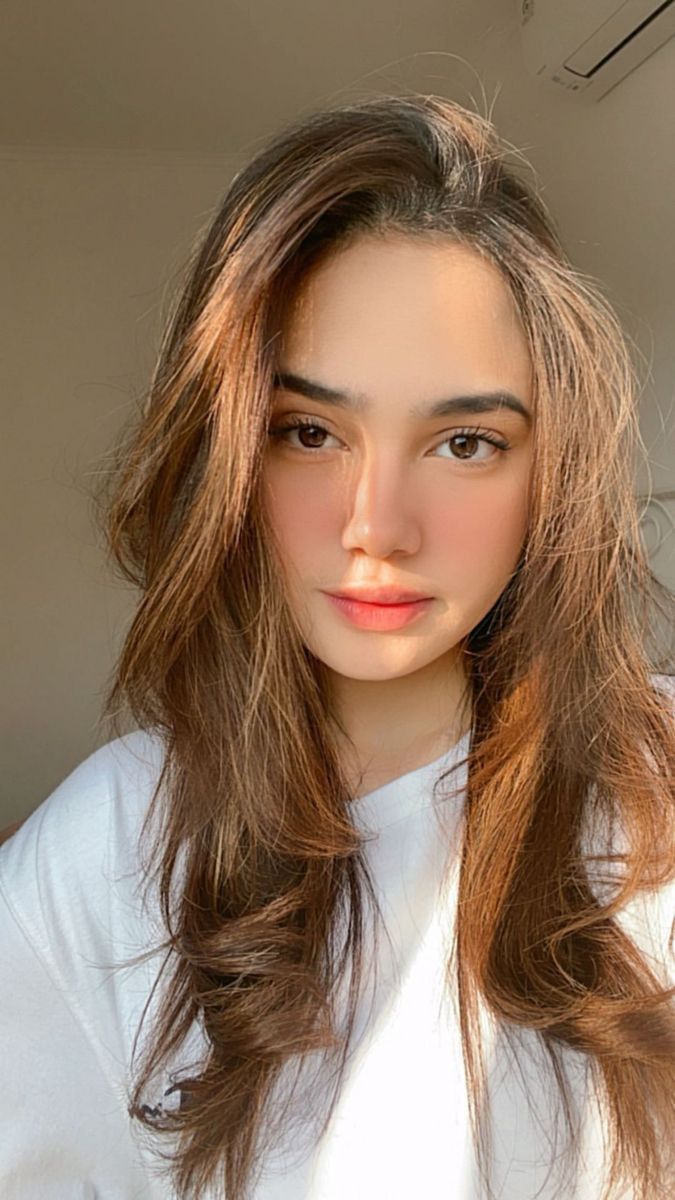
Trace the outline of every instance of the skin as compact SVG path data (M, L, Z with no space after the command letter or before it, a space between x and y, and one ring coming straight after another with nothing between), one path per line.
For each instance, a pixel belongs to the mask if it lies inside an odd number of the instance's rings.
M435 417L410 415L410 407L472 392L503 389L517 396L533 418L530 355L514 302L498 269L472 249L440 236L425 239L391 234L361 236L309 273L284 317L278 369L366 399L367 408L358 412L275 387L269 427L300 415L314 420L327 432L296 430L268 440L263 469L263 501L277 541L292 608L310 651L324 664L343 733L338 733L345 769L362 794L439 756L466 731L469 722L458 701L466 676L462 642L495 603L516 567L526 532L532 452L532 423L503 407L496 411ZM435 599L425 615L398 631L372 631L354 627L322 593L356 581L409 587ZM508 452L457 431L472 427L510 443Z

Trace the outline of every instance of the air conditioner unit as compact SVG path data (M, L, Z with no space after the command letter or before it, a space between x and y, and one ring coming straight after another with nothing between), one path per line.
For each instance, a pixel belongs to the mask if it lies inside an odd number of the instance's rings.
M522 45L526 64L534 75L563 90L597 100L601 98L675 34L675 0L658 3L651 0L519 0Z

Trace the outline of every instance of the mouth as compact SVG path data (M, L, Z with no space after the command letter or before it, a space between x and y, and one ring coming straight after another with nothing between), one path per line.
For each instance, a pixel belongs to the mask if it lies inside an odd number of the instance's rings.
M326 593L327 598L338 611L353 624L364 629L384 631L401 628L424 614L433 602L433 598L423 597L394 603L390 601L386 603L366 601L342 594Z
M340 598L363 603L375 604L385 606L414 603L432 599L433 598L422 593L409 590L381 587L383 588L366 588L331 592L327 592L327 594Z

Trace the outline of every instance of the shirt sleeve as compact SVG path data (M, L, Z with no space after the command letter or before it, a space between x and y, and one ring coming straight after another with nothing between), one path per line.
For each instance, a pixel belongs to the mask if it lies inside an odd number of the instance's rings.
M0 883L0 939L3 965L0 974L0 1130L0 1194L4 1200L76 1200L95 1197L146 1198L150 1195L148 1177L130 1138L129 1119L104 1070L99 1056L66 999L61 981L51 972L29 940Z
M655 970L662 982L668 986L675 986L675 878L655 892L644 894L644 911L638 924L637 931L638 938L652 956ZM675 725L675 677L658 674L652 676L652 681L665 697ZM670 821L675 823L675 812L671 811Z
M0 848L0 1195L5 1200L95 1200L158 1200L173 1195L166 1180L153 1179L127 1111L128 1051L133 1025L134 976L108 968L110 963L138 951L138 925L131 857L154 769L152 761L141 768L131 751L146 746L133 739L108 744L79 765ZM145 977L138 979L138 1005L146 998Z
M675 923L675 878L653 891L645 890L640 892L615 913L615 919L624 932L628 934L645 956L649 965L661 983L667 986L675 986L675 949L673 942ZM605 852L610 843L615 850L627 850L626 838L620 826L609 833L605 821L600 821L594 829L589 844L593 850ZM604 901L615 891L614 883L605 882L624 872L614 866L602 865L602 883L596 878L598 868L592 867L588 875L595 894ZM651 675L651 681L663 695L675 721L675 678L664 675ZM675 814L671 814L671 820L675 820Z

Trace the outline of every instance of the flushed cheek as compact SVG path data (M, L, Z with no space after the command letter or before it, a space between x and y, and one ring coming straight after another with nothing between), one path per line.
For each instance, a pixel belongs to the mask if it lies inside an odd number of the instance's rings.
M510 485L484 480L480 489L473 482L471 487L455 490L453 494L427 495L420 502L420 552L425 560L438 563L440 584L446 571L450 580L456 581L458 572L471 568L476 584L504 581L517 562L526 530L527 500L524 487L512 480ZM341 487L331 487L324 471L312 478L308 471L301 480L270 472L267 481L267 500L278 536L287 555L298 568L320 573L322 557L331 557L342 536L345 519L344 496Z
M317 475L315 479L292 480L269 472L266 481L266 503L279 540L292 560L296 564L316 562L317 551L330 551L336 538L340 537L341 508L338 495Z
M485 490L482 495L464 496L462 502L447 506L442 515L436 510L427 527L429 542L433 546L432 557L443 565L438 574L439 585L446 587L448 596L455 596L458 580L462 583L466 605L477 608L474 616L478 619L499 597L518 562L527 528L527 500L520 490L502 489Z

